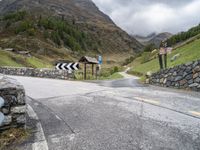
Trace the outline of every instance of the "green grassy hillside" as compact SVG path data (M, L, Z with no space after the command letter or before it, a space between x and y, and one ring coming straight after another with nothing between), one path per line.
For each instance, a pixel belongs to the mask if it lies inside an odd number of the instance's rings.
M42 68L47 68L52 67L51 63L48 60L36 58L37 57L24 57L20 55L14 54L13 53L0 50L0 66L6 66L21 67L25 67Z
M174 50L173 51L172 53L168 55L168 67L171 67L188 62L200 59L200 39L196 39L189 43L185 44L185 45ZM143 55L135 59L130 65L132 69L131 68L130 73L135 74L144 74L149 71L154 72L158 71L159 69L159 65L158 60L157 58L152 60L145 63L142 63L144 60L145 55L147 55L147 54L143 54ZM180 57L176 60L172 62L170 60L175 54L180 54ZM150 56L150 53L149 54Z

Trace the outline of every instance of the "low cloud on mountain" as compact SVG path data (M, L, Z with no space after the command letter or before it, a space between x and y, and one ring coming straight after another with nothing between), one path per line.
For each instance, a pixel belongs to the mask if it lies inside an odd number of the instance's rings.
M168 32L175 33L186 30L191 27L200 23L200 0L175 0L171 1L167 0L93 0L100 9L101 10L112 18L116 24L131 34L147 35L153 32L164 32L164 31Z

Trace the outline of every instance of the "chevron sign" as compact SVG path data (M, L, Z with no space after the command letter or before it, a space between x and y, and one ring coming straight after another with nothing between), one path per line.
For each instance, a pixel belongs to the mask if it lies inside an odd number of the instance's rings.
M62 70L71 71L78 70L79 68L79 63L59 63L56 65L56 69L58 70Z

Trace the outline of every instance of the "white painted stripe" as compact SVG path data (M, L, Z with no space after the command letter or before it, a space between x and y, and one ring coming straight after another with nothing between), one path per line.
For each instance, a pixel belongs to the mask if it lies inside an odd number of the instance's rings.
M41 123L40 124L39 119L37 115L34 111L30 105L28 105L28 113L29 117L33 119L38 120L38 121L37 125L36 123L37 131L35 134L36 140L35 138L35 143L32 144L32 150L48 150L48 146L44 133Z
M200 116L200 112L194 111L189 111L189 113L196 116Z
M157 105L161 104L160 103L159 101L152 100L139 97L133 97L136 99L140 101L141 101L154 104Z

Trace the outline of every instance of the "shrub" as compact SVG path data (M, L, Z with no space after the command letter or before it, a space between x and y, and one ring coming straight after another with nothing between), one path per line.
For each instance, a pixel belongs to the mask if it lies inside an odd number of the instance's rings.
M28 35L30 36L34 36L35 34L35 29L33 28L31 28L27 30Z

